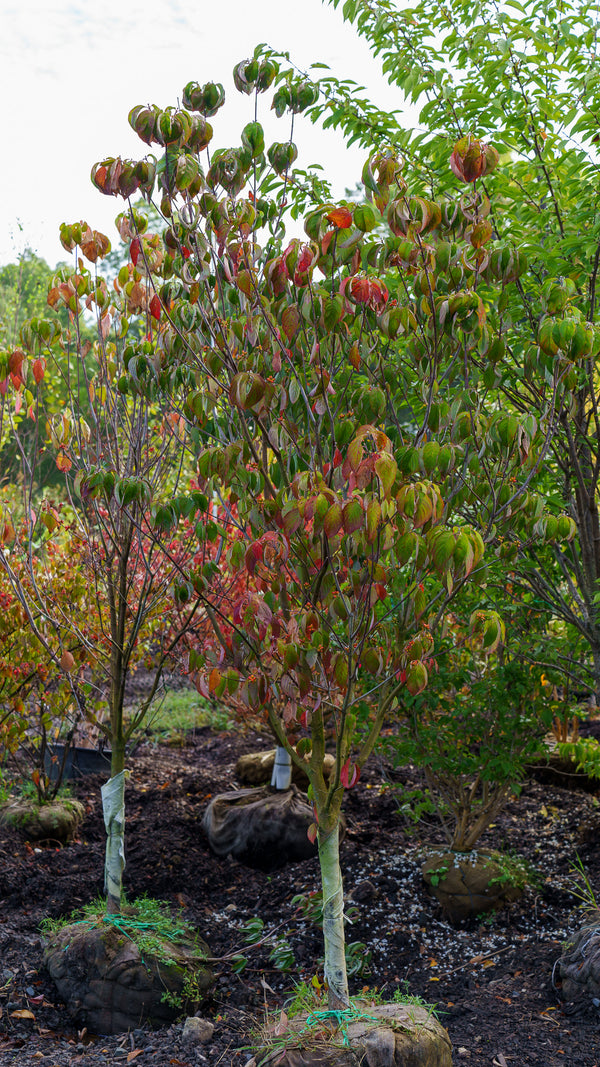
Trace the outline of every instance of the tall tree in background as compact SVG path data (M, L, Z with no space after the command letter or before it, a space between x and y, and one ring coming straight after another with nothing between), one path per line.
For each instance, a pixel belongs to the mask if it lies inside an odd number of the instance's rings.
M426 0L404 9L389 0L330 0L365 38L382 63L383 73L419 115L416 121L379 110L360 87L320 72L311 83L320 93L309 113L313 119L341 129L349 140L369 147L374 141L396 146L405 159L412 187L427 196L447 192L452 179L445 162L453 144L477 136L496 147L503 165L478 181L478 188L490 198L493 237L526 253L531 269L489 314L503 346L495 355L493 389L514 414L529 412L552 429L552 463L545 466L545 487L556 509L564 506L577 524L577 539L550 552L522 551L516 565L517 583L578 632L589 647L589 690L600 695L600 532L596 488L600 466L600 429L594 322L597 315L600 229L598 142L600 105L597 4L580 2L548 6L535 0L467 4L457 0L438 5ZM287 67L279 75L284 80L293 76Z
M20 328L27 319L45 314L47 306L46 301L48 291L54 271L43 259L28 249L22 253L17 262L0 267L0 344L5 346L18 344Z

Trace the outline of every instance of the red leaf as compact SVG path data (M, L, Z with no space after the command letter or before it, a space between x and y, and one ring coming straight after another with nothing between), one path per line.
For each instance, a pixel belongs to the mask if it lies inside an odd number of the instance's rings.
M151 315L157 320L160 320L161 314L161 303L159 297L155 293L150 302L149 306Z
M371 293L371 285L369 279L363 276L352 278L349 288L353 299L357 303L365 303L370 299Z
M130 254L133 265L136 266L141 252L141 243L139 238L135 238L131 243L130 248Z
M370 296L372 305L377 307L380 305L384 305L388 302L389 294L387 288L383 282L379 279L373 279L370 284L371 291Z
M10 355L8 363L8 367L12 381L16 389L19 389L22 384L24 384L24 379L22 366L24 361L24 353L20 350L15 350Z
M351 498L345 502L342 508L342 519L344 531L350 535L363 527L364 521L364 514L362 502L360 498Z
M14 540L15 536L15 531L11 521L5 521L0 529L0 542L4 544L8 543Z
M45 374L46 360L40 357L33 362L32 367L33 377L37 385L43 379Z
M326 219L333 225L340 229L349 228L352 224L352 215L348 208L344 207L337 207L327 214Z
M348 759L341 769L340 776L341 784L347 789L352 788L358 781L360 777L360 769Z
M453 153L450 158L450 166L454 174L465 183L473 183L481 176L492 171L498 163L498 152L491 146L484 143L471 135L466 135L455 144Z
M72 461L64 452L60 451L59 452L56 459L56 465L59 470L66 472L70 470L72 466Z
M263 559L263 545L259 542L254 542L247 550L245 556L245 562L246 568L250 574L253 574L256 566L256 562Z
M208 699L210 697L210 693L204 677L200 676L195 676L193 679L195 687L199 693L203 696Z
M108 176L108 171L106 166L100 166L96 171L94 175L94 180L98 187L103 190Z
M212 695L218 687L221 680L221 674L217 668L213 668L209 676L209 690Z
M295 306L288 306L283 310L281 318L282 326L288 340L292 340L298 329L300 320L300 316L298 310Z
M309 246L304 245L301 250L297 261L294 273L294 283L299 286L307 285L309 278L308 273L312 267L315 259L315 255Z
M326 535L329 538L335 537L339 531L342 524L342 506L335 501L328 510L323 523L323 528Z
M317 837L318 828L315 822L309 825L307 832L307 836L310 842L314 843Z

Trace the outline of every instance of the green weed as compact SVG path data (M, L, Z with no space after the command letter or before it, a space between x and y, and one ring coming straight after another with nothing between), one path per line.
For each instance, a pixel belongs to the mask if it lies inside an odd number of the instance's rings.
M510 886L519 889L523 889L528 885L534 885L539 882L539 875L528 861L514 853L495 853L492 860L499 869L499 874L494 878L490 880L490 885Z
M178 1010L184 1010L188 1004L198 1004L203 998L203 992L199 983L198 974L193 971L187 971L184 976L180 995L167 989L160 999L171 1007Z
M295 965L295 959L292 947L284 935L264 935L264 921L258 917L252 917L243 924L240 931L247 945L255 945L262 942L270 949L268 958L275 968L284 972L292 970ZM232 969L239 974L244 970L248 962L247 957L240 952L232 958Z
M569 880L571 888L571 892L580 902L578 906L586 913L592 916L597 916L600 912L600 907L595 893L592 887L582 861L578 854L575 861L571 866L571 870L573 877Z

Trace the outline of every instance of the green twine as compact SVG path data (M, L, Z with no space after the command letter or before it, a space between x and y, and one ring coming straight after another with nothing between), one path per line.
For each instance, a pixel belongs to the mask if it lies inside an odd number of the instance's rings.
M135 939L129 931L160 931L160 939L175 941L186 936L186 928L174 926L170 931L164 928L160 921L142 921L117 913L105 913L104 915L93 918L80 920L72 925L87 925L93 928L97 923L99 918L101 922L110 924L135 944ZM140 957L145 966L148 967L140 949Z
M341 1031L344 1046L349 1046L349 1040L346 1027L349 1023L359 1020L365 1020L378 1024L382 1021L351 1006L349 1008L338 1010L333 1009L313 1012L308 1015L306 1020L306 1024L300 1032L304 1033L312 1026L324 1023L335 1022L336 1027Z
M173 927L170 933L159 921L142 921L120 914L106 913L101 920L114 926L127 936L130 937L128 930L151 930L160 931L161 938L175 941L185 936L186 932L185 927Z
M117 913L107 913L101 916L77 921L71 925L82 925L95 926L99 920L115 927L131 940L133 939L127 930L150 930L159 931L161 938L175 941L186 936L186 928L174 926L170 931L164 928L160 920L154 921L142 921Z

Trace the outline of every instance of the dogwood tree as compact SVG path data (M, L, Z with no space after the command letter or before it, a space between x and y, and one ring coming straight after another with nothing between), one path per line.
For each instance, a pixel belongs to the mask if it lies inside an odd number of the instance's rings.
M296 149L290 136L267 146L257 103L278 77L272 108L291 119L316 103L316 88L303 78L280 77L276 63L257 54L234 69L236 89L254 98L254 112L236 147L211 150L211 122L225 99L221 85L187 83L180 107L134 106L128 121L154 151L138 161L112 157L93 165L92 180L104 194L122 197L129 205L117 224L131 255L111 287L80 262L51 289L50 304L67 306L73 318L72 409L49 422L42 446L51 448L90 545L90 573L104 597L115 723L128 665L146 613L164 613L165 575L176 576L175 599L188 613L170 643L201 608L213 637L189 653L189 667L201 691L243 702L265 715L283 748L308 771L323 882L325 970L331 1008L348 1004L338 826L344 792L355 784L388 714L428 684L436 629L457 589L484 574L484 546L506 530L549 539L572 536L575 526L566 515L550 530L533 483L553 427L499 406L493 386L505 346L507 301L527 276L527 259L517 241L494 230L500 204L492 204L482 183L498 166L497 149L473 135L460 138L447 157L448 190L438 196L407 182L403 161L391 146L372 145L362 176L366 200L331 202L319 177L295 168ZM6 417L36 408L29 382L47 372L40 346L55 338L54 326L38 322L23 332L23 348L4 354ZM488 653L502 640L503 623L496 611L473 610L470 635ZM93 262L106 251L106 239L84 225L63 229L63 241ZM163 233L147 233L130 200L134 195L152 199L164 220ZM77 325L84 304L97 314L99 342L87 352L77 344ZM193 455L195 488L189 495L177 490L187 464L179 447L185 441ZM195 541L177 556L170 541L187 518ZM322 765L326 744L335 751L335 771L326 783ZM288 231L291 216L304 216L304 234ZM123 734L116 728L114 749L123 752ZM118 881L109 892L116 908Z
M372 151L361 177L369 196L363 203L318 201L323 190L292 166L297 152L291 139L267 146L257 110L258 98L278 75L274 62L256 57L235 67L236 88L256 98L255 113L236 147L210 152L211 119L223 102L222 86L189 83L180 108L134 107L129 123L160 156L128 161L114 156L95 165L92 179L105 194L156 196L166 224L157 261L154 243L131 227L132 273L143 265L145 298L156 322L159 382L167 386L182 375L193 378L180 415L188 420L199 482L226 548L218 564L232 594L213 598L208 571L195 585L213 630L213 640L190 653L190 668L201 691L236 699L263 711L282 747L308 770L323 882L326 979L332 1008L348 1004L338 832L344 791L355 784L382 725L405 691L417 693L427 685L436 628L457 588L481 573L485 539L508 525L542 533L543 500L528 489L549 439L534 416L518 417L498 406L490 389L504 344L503 306L526 272L526 258L516 242L495 238L491 204L479 181L498 166L497 150L473 136L459 141L446 161L455 188L437 199L407 186L400 157L390 148ZM290 76L280 82L272 101L277 114L294 116L315 103L315 86ZM496 612L475 610L471 619L472 637L490 652L502 638L502 622ZM291 201L296 214L305 213L304 236L286 234L285 219ZM336 770L328 783L322 775L326 743L335 747ZM130 381L143 391L145 379L130 360ZM565 516L560 533L571 537L574 526ZM240 574L252 579L240 592ZM124 294L133 281L123 273Z

